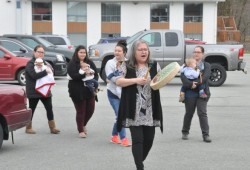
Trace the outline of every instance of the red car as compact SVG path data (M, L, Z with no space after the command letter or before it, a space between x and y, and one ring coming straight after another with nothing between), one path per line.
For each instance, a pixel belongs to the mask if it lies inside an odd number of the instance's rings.
M30 122L32 113L31 109L27 109L27 102L26 93L23 87L15 85L0 85L0 148L1 150L3 140L8 140L9 138L9 132L11 132L13 136L13 131L14 131L25 126Z
M32 58L18 56L2 47L1 45L0 47L0 80L19 80L17 81L21 84L19 85L24 85L26 84L25 73L25 68L27 64L27 62Z

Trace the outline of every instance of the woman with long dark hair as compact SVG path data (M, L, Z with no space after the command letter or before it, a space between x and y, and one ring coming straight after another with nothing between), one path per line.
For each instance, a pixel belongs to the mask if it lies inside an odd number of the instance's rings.
M93 72L90 72L90 69L94 70L94 80L98 81L98 77L97 70L95 65L88 57L88 55L87 50L85 46L79 45L75 50L74 54L71 61L69 62L68 67L68 74L69 78L68 87L69 96L70 96L72 100L76 110L76 118L77 128L79 133L79 137L84 138L88 137L87 136L87 131L86 127L88 122L92 116L94 112L95 106L95 101L96 97L94 93L92 93L89 87L88 88L83 80L83 79L92 74L93 74ZM89 67L82 68L80 63L85 63L89 65Z

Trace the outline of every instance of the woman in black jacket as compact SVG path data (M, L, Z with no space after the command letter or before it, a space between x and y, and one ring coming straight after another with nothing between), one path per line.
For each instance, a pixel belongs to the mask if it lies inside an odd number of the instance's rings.
M85 47L81 45L76 48L73 56L71 61L69 62L68 67L68 79L69 77L68 88L69 96L70 96L74 104L76 111L76 118L77 128L79 133L79 137L83 138L87 138L87 133L86 126L88 122L92 116L95 108L95 99L96 97L94 93L93 94L89 88L88 88L83 80L85 77L90 75L89 68L83 69L85 68L81 68L81 64L79 64L84 62L84 63L89 65L92 70L94 70L94 78L97 82L98 80L98 75L97 70L95 65L88 57L87 51L86 47Z
M196 46L194 49L194 58L197 62L197 65L202 74L202 79L202 83L205 84L205 93L207 94L207 98L201 98L199 95L199 89L197 88L197 84L201 82L189 81L191 80L187 79L183 73L181 74L181 78L183 85L184 86L188 89L185 94L185 114L183 122L182 133L182 139L184 140L188 140L188 137L192 119L196 108L197 108L197 112L199 119L201 131L202 131L203 141L208 143L212 142L209 136L209 128L207 112L207 103L211 95L209 88L209 84L208 81L211 74L211 68L210 64L204 61L203 62L204 48L201 46Z
M26 87L27 98L29 99L29 108L31 108L32 112L32 116L31 120L32 120L36 107L39 101L40 100L41 100L46 110L47 114L48 122L50 130L52 134L57 134L61 131L58 129L56 129L53 112L52 105L52 95L50 90L49 93L46 97L42 95L35 90L36 82L39 79L44 77L53 72L48 63L44 62L44 64L48 66L45 70L37 73L34 68L35 64L34 64L36 59L39 58L43 59L44 55L44 50L43 46L39 45L37 45L34 49L34 55L32 59L28 62L25 69ZM32 128L32 122L30 122L26 127L26 133L30 134L34 134L36 133Z

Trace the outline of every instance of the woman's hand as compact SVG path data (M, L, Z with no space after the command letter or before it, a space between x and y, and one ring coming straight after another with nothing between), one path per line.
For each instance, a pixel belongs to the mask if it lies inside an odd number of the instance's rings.
M144 85L148 83L147 79L143 78L136 78L136 84L140 85Z
M197 86L197 82L193 82L191 89L195 89Z

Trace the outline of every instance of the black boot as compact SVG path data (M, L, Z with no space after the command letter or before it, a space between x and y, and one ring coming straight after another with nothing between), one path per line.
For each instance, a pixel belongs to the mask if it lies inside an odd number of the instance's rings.
M210 135L207 135L203 136L203 141L207 143L211 143L212 141L209 136Z
M187 133L183 133L182 136L183 141L184 140L188 140L188 134Z

